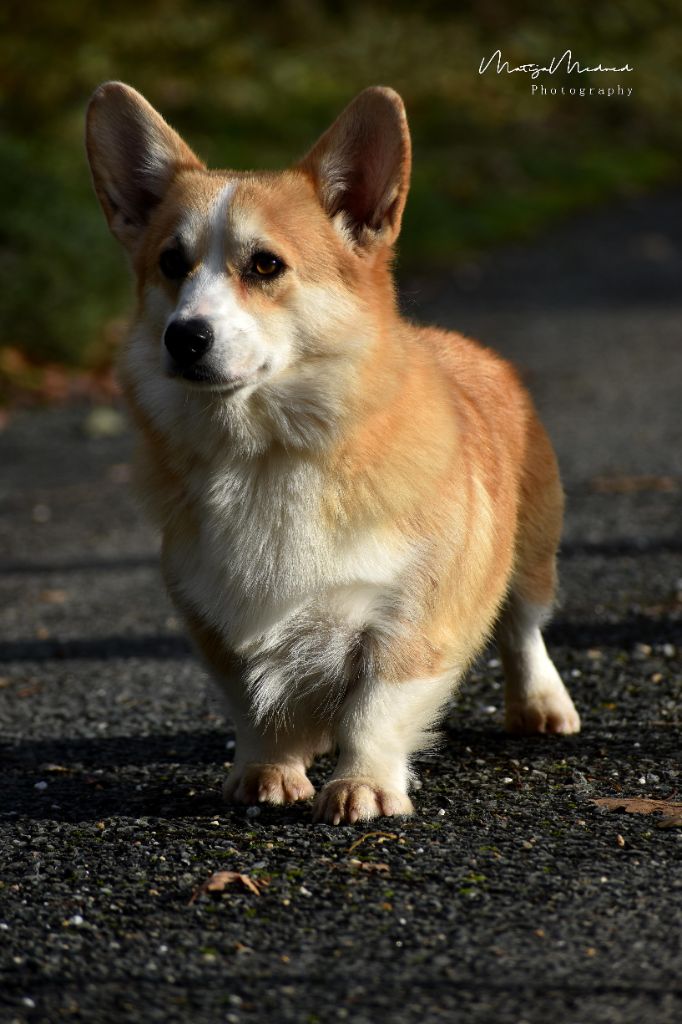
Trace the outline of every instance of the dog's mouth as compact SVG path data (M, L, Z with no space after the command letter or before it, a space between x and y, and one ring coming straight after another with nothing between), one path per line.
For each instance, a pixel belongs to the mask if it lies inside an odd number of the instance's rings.
M267 365L263 364L254 372L243 375L223 375L204 366L197 365L186 367L170 366L166 374L173 379L180 380L190 388L203 391L211 391L228 395L236 392L259 381L267 370Z

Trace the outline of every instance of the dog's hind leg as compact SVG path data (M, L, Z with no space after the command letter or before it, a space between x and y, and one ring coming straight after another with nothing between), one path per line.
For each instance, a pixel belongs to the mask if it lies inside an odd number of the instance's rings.
M496 637L505 673L505 722L507 730L514 733L574 733L580 730L580 719L568 692L547 652L540 628L549 613L551 607L536 604L528 600L519 592L512 590L497 625Z
M528 424L526 462L523 480L515 556L515 569L507 599L497 623L495 636L500 652L505 674L506 729L519 733L574 733L580 730L580 719L566 688L547 652L540 629L551 613L556 589L556 552L560 537L563 512L563 496L554 455L544 430L534 418Z

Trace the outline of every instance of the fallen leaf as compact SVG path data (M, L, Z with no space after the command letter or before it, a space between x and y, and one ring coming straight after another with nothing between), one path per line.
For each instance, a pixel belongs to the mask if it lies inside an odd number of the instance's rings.
M231 884L238 883L257 896L261 895L261 888L267 887L268 883L265 879L254 880L249 876L243 873L232 871L219 871L210 876L204 883L195 890L190 899L189 904L193 903L201 896L208 892L222 892Z
M68 596L67 591L62 589L46 589L40 593L39 597L41 602L49 604L62 604L67 600Z
M350 854L360 845L367 840L373 838L377 838L379 843L389 840L395 840L398 838L396 834L378 831L373 831L362 836L351 844L347 851Z
M42 688L40 685L31 685L33 686L28 686L16 691L16 696L20 698L25 698L30 697L40 692Z
M599 806L602 806L610 810L623 810L627 813L649 814L658 811L673 813L682 812L682 801L675 801L634 797L606 797L593 799L592 802Z
M661 829L682 828L682 814L678 813L665 817L657 823L657 827Z
M388 864L383 862L374 862L362 861L352 858L348 863L353 867L368 873L390 873L390 868Z
M664 817L659 821L657 827L662 828L671 828L682 827L682 801L660 800L636 797L616 797L614 798L602 798L592 799L593 803L612 811L625 811L626 813L647 815L657 812L663 813Z

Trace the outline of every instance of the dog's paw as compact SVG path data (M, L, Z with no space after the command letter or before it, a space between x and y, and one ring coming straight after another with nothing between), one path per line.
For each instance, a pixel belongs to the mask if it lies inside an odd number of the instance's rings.
M565 735L579 733L581 726L580 717L568 693L562 685L560 689L554 687L547 691L541 691L528 697L523 703L513 702L506 707L505 716L505 726L507 731L514 734L560 734Z
M315 790L304 772L288 765L261 763L250 763L242 766L234 765L223 786L223 797L227 802L253 805L259 803L279 805L310 799L314 796Z
M315 821L331 824L352 824L358 821L365 821L376 817L408 815L413 813L413 805L407 794L386 788L369 778L347 778L334 780L326 784L318 796L313 809L313 817Z

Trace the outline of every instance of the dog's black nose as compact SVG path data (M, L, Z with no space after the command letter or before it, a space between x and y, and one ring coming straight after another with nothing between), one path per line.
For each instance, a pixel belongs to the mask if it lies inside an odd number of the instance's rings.
M165 331L164 342L168 351L177 365L182 368L188 367L197 362L212 346L214 339L212 328L206 320L199 318L193 318L188 320L175 320L170 323Z

